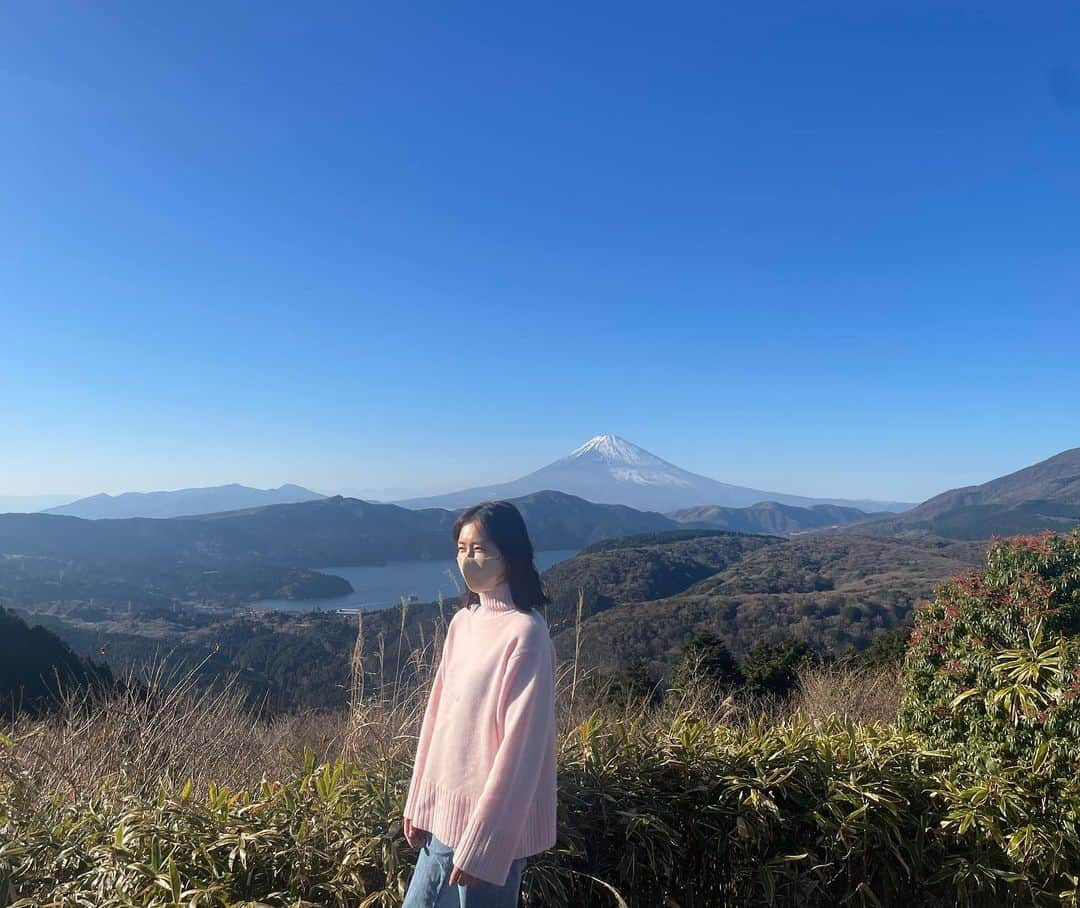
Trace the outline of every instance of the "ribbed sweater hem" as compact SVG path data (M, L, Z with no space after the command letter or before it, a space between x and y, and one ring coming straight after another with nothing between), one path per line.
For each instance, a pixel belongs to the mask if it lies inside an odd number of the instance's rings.
M408 795L404 815L411 819L415 827L432 832L442 841L456 849L459 845L480 846L478 856L485 852L491 843L461 842L477 801L459 789L452 789L427 779L421 779L413 786ZM554 846L557 838L555 813L553 809L545 810L537 801L523 806L528 811L518 843L512 854L511 858L527 857L544 851Z

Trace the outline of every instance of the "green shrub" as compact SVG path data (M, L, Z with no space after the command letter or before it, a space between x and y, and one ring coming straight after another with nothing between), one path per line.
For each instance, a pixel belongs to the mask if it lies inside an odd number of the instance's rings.
M900 721L905 728L931 736L934 741L959 746L973 758L996 762L1037 761L1037 770L1076 771L1080 742L1080 532L1023 536L995 540L988 550L986 569L968 572L939 585L933 600L916 611L916 623L905 659Z
M741 662L741 670L747 691L753 694L769 694L784 696L791 692L797 684L799 672L808 667L820 664L820 656L803 640L790 638L776 643L760 642L751 647Z
M844 660L856 666L864 668L878 668L902 664L906 653L911 632L909 627L901 625L878 634L863 651L852 651L844 656Z
M689 684L703 679L726 688L734 687L742 681L742 674L725 641L713 632L705 630L692 634L682 647L676 660L672 674L672 687L682 689Z
M607 699L608 703L623 704L629 701L640 703L645 702L655 705L662 699L663 693L645 658L637 656L631 659L624 668L613 676Z

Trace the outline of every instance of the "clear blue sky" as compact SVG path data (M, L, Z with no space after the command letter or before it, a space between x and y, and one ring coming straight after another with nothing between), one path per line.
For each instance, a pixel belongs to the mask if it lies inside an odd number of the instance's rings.
M614 432L685 468L730 482L794 493L919 500L948 487L987 480L1080 443L1080 7L1073 2L699 4L26 3L0 6L0 487L2 495L165 489L222 483L438 491L516 477L563 455L595 433Z

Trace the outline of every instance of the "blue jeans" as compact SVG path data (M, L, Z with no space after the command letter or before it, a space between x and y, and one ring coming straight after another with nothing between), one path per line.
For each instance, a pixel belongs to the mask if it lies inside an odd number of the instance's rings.
M401 908L517 908L522 874L526 861L525 857L516 858L512 863L504 885L498 886L480 879L468 886L457 884L451 887L448 882L453 866L453 849L431 833L428 844L421 846L416 866Z

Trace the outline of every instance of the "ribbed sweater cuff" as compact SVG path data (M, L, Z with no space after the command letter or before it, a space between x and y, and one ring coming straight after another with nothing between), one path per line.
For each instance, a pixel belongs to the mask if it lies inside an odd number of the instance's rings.
M512 861L511 849L489 828L477 821L473 821L466 828L454 849L454 863L470 874L498 886L505 884Z
M416 794L418 787L414 780L410 785L402 813L403 818L413 819L415 816L415 804Z

